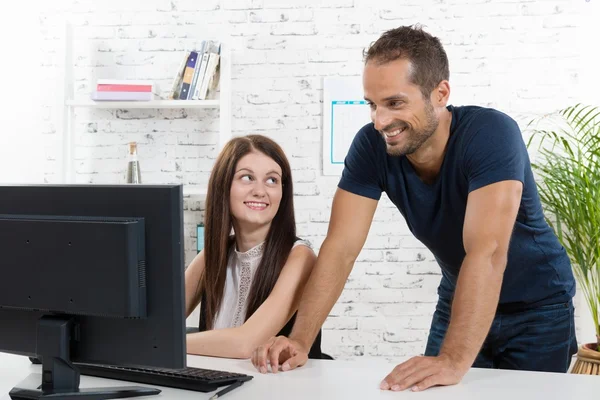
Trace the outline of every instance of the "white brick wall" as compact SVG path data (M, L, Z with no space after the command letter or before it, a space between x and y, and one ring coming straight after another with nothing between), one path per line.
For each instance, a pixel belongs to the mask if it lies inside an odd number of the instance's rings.
M276 139L288 153L295 177L296 207L299 234L312 242L318 250L326 234L330 203L338 178L321 176L321 119L322 77L336 75L359 76L361 72L361 51L383 31L403 24L424 23L429 31L442 39L450 59L452 104L477 104L499 108L523 122L538 114L580 101L580 54L575 43L581 14L586 12L584 0L521 1L453 0L368 1L364 0L219 0L73 1L51 2L55 10L41 10L40 23L42 37L38 91L43 104L35 113L42 126L46 159L44 169L46 182L60 182L60 146L56 131L62 110L57 102L57 89L61 88L62 24L66 17L75 23L76 46L75 87L80 94L90 90L96 77L120 77L156 80L161 93L167 93L184 48L202 39L202 31L226 32L232 36L233 134L261 133ZM325 325L323 350L337 357L372 356L407 356L423 352L440 276L432 255L411 236L401 216L384 196L378 209L367 243L360 255L345 290ZM166 110L99 111L77 110L77 182L115 183L124 181L126 142L138 140L144 182L206 183L215 154L218 137L218 111ZM194 226L202 219L203 200L189 197L185 203L186 259L189 263L195 252Z

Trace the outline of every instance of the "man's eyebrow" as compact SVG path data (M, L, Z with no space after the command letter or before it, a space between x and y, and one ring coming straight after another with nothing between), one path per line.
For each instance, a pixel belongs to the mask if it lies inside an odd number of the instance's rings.
M405 95L401 94L397 94L397 95L390 96L386 98L383 99L383 101L399 100L403 100L404 101L408 100L408 97Z
M407 101L409 97L403 94L397 94L385 98L381 101L387 101L398 100ZM364 100L368 102L372 102L369 98L365 97L364 96Z

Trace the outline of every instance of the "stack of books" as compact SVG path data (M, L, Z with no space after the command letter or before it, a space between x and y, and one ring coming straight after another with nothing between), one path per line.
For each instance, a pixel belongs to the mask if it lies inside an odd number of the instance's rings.
M212 40L205 40L197 50L185 51L178 70L173 82L169 97L170 99L189 100L206 100L211 90L215 90L218 83L220 52L221 47L220 42Z
M91 99L97 101L150 101L154 99L153 90L153 85L152 81L142 80L130 80L108 79L98 79L97 84L96 91L92 92Z

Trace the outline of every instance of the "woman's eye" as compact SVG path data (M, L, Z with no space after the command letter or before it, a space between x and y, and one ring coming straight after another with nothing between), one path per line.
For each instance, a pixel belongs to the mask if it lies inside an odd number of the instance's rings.
M273 177L269 178L268 177L267 182L270 184L277 184L278 181L277 178L271 178Z
M241 178L242 181L251 181L252 179L250 175L243 175Z

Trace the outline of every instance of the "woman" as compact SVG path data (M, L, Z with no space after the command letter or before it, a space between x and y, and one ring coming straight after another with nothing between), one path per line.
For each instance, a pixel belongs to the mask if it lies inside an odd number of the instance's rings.
M299 301L316 259L314 252L307 243L296 237L291 171L287 158L279 145L261 134L234 138L227 143L217 159L210 177L206 201L204 250L199 253L186 270L185 283L187 317L201 303L199 332L187 335L187 352L193 354L235 358L250 358L253 350L273 336L290 334ZM320 333L308 354L312 358L321 358Z

